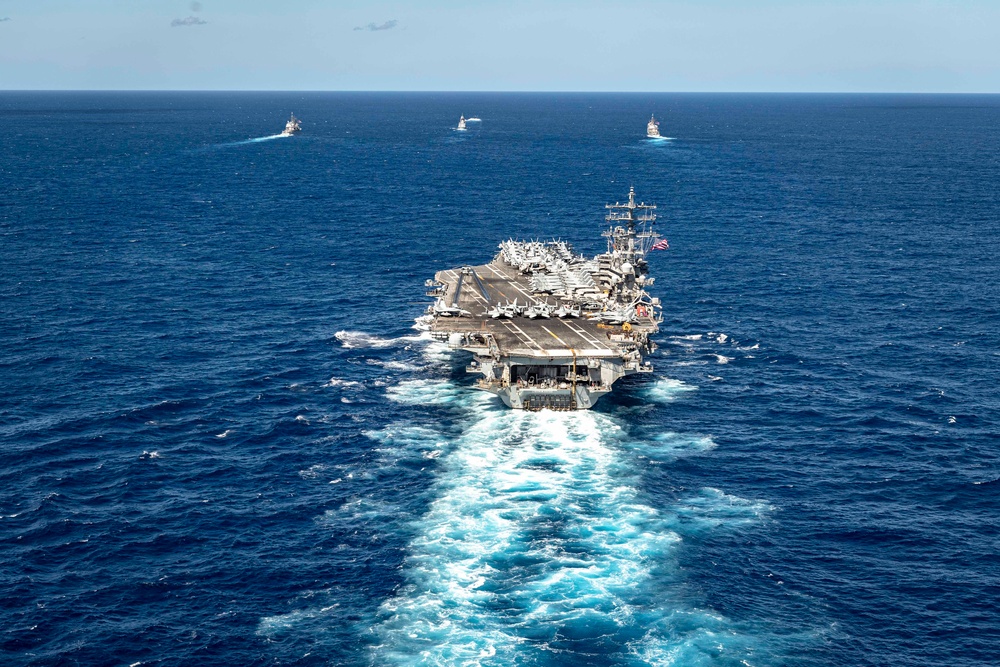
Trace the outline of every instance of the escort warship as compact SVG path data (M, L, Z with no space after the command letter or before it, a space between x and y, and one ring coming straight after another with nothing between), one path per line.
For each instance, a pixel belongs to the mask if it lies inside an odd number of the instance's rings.
M301 131L301 124L299 119L298 119L292 114L290 118L286 123L285 130L280 134L283 136L291 136Z
M592 258L575 253L567 241L503 241L493 261L479 266L465 266L438 272L433 280L427 280L428 295L437 299L427 310L431 335L453 348L472 352L473 358L466 371L483 375L474 386L499 396L509 408L566 410L589 409L623 376L653 372L651 364L643 358L657 348L650 338L662 320L660 300L645 292L655 281L648 273L647 252L668 247L653 230L655 206L636 202L633 188L626 203L607 204L607 251Z
M663 138L659 131L659 122L655 120L655 116L651 114L651 118L647 125L647 137L657 139Z

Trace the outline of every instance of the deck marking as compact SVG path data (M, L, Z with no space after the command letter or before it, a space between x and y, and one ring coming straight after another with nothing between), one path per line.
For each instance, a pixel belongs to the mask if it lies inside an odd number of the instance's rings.
M574 349L570 345L565 342L560 338L546 326L542 325L541 328L548 332L548 333L560 343L572 351Z
M484 266L505 281L527 298L530 301L528 305L532 305L530 302L538 302L532 295L521 288L517 283L516 279L512 278L505 273L497 270L490 263Z
M504 322L510 327L517 330L524 338L527 342L533 345L541 351L545 352L545 349L540 345L526 332L518 326L509 320Z
M491 303L487 300L486 300L479 294L474 290L470 292L474 298L482 302L488 306ZM461 279L458 275L454 270L447 270L443 273L454 275L459 287L461 283ZM453 283L449 282L449 286Z
M499 334L503 332L513 338L508 342L514 346L509 352L515 355L518 348L533 356L539 352L547 356L562 356L566 353L589 348L588 353L597 356L618 355L616 347L599 338L599 332L591 332L586 324L577 324L568 320L552 318L551 328L529 319L522 320L524 328L507 319L487 320L484 316L475 316L470 325L470 331L477 323L479 329L491 330ZM510 301L507 291L513 288L519 294L518 298L524 297L528 306L539 303L549 303L549 296L543 299L533 296L525 289L529 287L507 274L503 267L492 263L473 268L473 276L482 284L482 289L463 290L460 301L465 303L467 308L482 302L487 308L494 304L486 296L492 293ZM535 339L533 335L540 335L543 330L560 343L563 349L546 348ZM440 274L447 277L448 286L454 288L461 279L457 269L443 270ZM566 328L561 338L554 331L560 324ZM492 275L482 280L478 270L488 270ZM501 348L508 347L501 340L497 340Z
M568 321L562 320L562 324L572 331L578 334L583 339L589 342L599 348L603 348L611 350L610 346L605 343L594 336L581 327L577 326L572 326Z
M501 322L510 334L511 334L527 348L527 345L531 343L531 339L522 335L523 331L519 333L517 332L521 330L507 320L501 320Z

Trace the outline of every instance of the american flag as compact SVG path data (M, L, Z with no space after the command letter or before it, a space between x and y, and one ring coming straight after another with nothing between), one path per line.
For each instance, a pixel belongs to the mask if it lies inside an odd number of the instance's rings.
M651 246L651 250L664 250L669 249L668 239L661 239L655 243Z

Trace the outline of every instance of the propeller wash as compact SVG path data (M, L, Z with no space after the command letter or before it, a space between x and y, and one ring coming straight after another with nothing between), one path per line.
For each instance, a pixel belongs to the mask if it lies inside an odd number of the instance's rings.
M509 408L570 410L591 408L600 397L610 392L615 381L627 375L652 372L652 365L642 359L657 347L650 339L662 321L659 300L644 291L655 282L648 274L647 252L667 245L652 230L655 206L636 202L633 188L626 203L607 204L607 252L590 259L575 253L566 241L526 242L509 240L501 243L496 257L487 264L440 271L426 284L436 301L428 309L432 337L475 355L466 371L482 374L475 387L498 395Z

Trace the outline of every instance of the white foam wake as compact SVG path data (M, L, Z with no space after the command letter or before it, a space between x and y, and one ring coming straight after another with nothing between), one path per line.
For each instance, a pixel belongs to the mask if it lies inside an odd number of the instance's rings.
M464 405L468 399L471 389L455 385L451 383L438 380L422 379L405 380L396 385L387 388L386 393L390 399L399 403L414 405L441 405L458 403Z
M408 350L413 346L418 346L426 361L435 364L439 364L450 360L453 351L447 345L433 339L427 330L417 335L392 338L382 337L362 331L340 330L333 335L340 342L341 346L347 349L360 349L367 348L380 349L396 347Z
M351 349L356 348L386 348L402 344L407 339L397 338L385 338L381 337L361 331L352 331L342 330L335 333L335 337L341 344L345 348ZM411 338L415 340L416 336Z
M261 137L252 138L245 140L231 143L230 145L243 145L268 141L277 139L290 137L290 135L280 133Z
M477 418L460 436L443 446L441 436L425 429L387 429L370 435L385 447L410 447L421 452L446 452L440 459L428 512L415 522L404 567L405 585L380 607L374 633L374 665L531 665L559 651L579 655L608 654L613 664L685 664L707 659L707 652L735 641L723 618L684 607L657 590L681 537L671 527L679 518L646 505L631 484L634 472L621 426L612 418L592 412L559 413L488 410L491 397L482 394L462 400L447 383L421 384L414 380L389 393L393 399L408 402L435 397L448 402L467 400ZM715 446L709 437L687 438L675 434L653 445L661 449L703 451ZM731 506L734 500L726 496L719 501Z
M667 403L675 401L687 394L698 389L698 386L690 385L680 380L668 378L662 378L653 383L646 391L647 397L658 403Z

